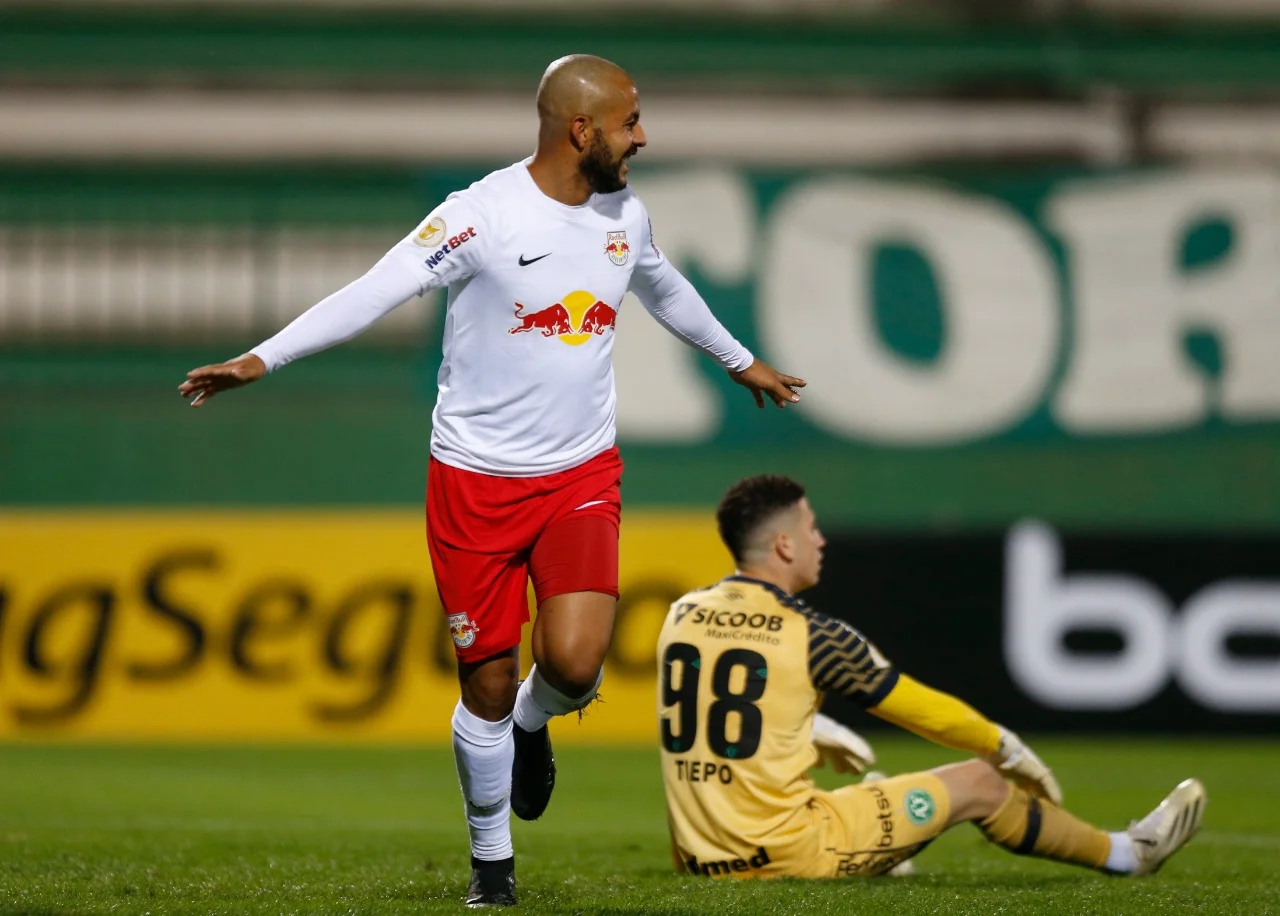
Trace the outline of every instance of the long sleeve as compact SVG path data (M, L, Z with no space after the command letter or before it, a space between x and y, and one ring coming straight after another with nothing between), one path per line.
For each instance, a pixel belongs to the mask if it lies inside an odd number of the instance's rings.
M995 753L999 746L1000 736L997 726L964 702L950 695L928 687L901 673L894 687L875 705L868 707L868 711L882 719L944 746L985 756Z
M669 332L707 354L726 370L741 370L750 365L755 358L716 318L705 301L692 285L662 254L652 239L652 228L646 220L647 228L641 239L638 262L631 279L631 288L646 310Z
M985 756L996 752L1000 738L997 727L970 706L950 695L930 688L901 673L860 632L844 621L824 615L806 606L805 612L809 617L809 665L811 681L820 691L837 693L855 702L878 717L941 745Z
M261 358L270 372L302 357L312 354L355 337L409 298L418 295L422 289L418 277L402 260L388 254L364 275L314 305L279 332L250 351Z
M856 629L844 621L828 616L797 602L808 617L808 647L810 679L815 688L824 693L836 693L864 707L870 707L880 702L896 685L899 673L871 642Z
M484 218L483 204L475 196L464 191L450 196L364 275L313 306L278 333L249 351L262 359L270 372L300 358L353 338L409 298L468 279L478 271L486 255L490 232Z

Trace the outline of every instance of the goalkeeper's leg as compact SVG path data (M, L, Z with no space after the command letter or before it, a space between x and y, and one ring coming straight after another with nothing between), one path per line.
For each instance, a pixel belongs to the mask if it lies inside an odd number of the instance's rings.
M1124 832L1107 832L1085 822L1048 801L1034 797L1005 781L999 772L985 761L975 760L932 770L947 788L951 804L948 826L972 820L990 841L1017 854L1035 856L1121 874L1151 874L1198 829L1205 801L1203 786L1191 779L1178 786L1155 810Z

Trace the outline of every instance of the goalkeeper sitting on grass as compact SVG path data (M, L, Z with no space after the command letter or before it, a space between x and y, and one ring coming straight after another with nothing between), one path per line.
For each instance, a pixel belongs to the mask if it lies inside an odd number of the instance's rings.
M1183 782L1154 810L1124 831L1107 833L1062 809L1062 792L1050 769L1015 735L959 700L914 681L885 659L855 628L813 610L793 595L818 583L824 542L801 486L785 477L767 476L741 480L724 496L717 513L720 534L736 561L738 573L675 602L665 620L658 647L661 759L674 852L680 869L702 875L828 877L883 874L912 857L949 827L971 821L992 842L1007 850L1119 874L1153 874L1199 828L1206 801L1204 787L1193 778ZM871 750L849 730L816 713L825 694L833 692L858 702L872 714L948 747L972 753L977 759L824 792L816 788L808 771L822 759L840 761L846 769L864 769Z

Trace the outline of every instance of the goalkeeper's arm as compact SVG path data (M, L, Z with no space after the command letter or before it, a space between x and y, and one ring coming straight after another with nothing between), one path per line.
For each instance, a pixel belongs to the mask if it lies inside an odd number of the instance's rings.
M993 755L998 751L1000 740L999 728L966 703L950 695L926 686L900 672L894 688L876 705L866 710L882 719L941 745L985 757Z
M899 674L896 684L880 702L866 710L878 717L941 745L975 754L987 760L1026 790L1060 805L1063 796L1055 777L1039 758L1016 734L990 721L969 705L950 695L926 686L903 674Z
M820 692L841 694L879 717L937 743L979 755L1031 793L1060 804L1062 793L1050 770L1015 734L992 722L959 699L926 686L900 673L862 634L847 623L806 608L809 619L809 662L811 681Z

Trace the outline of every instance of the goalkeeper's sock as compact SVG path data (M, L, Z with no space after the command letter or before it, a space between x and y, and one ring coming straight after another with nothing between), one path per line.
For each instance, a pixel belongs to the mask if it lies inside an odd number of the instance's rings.
M588 705L595 697L602 680L603 672L599 673L595 683L586 694L578 698L569 697L544 680L535 663L527 677L520 685L515 702L514 717L517 726L529 732L534 732L548 724L551 718L579 710Z
M1111 846L1105 865L1105 871L1117 874L1131 874L1138 869L1139 863L1132 838L1125 832L1113 832L1109 834Z
M464 800L472 853L475 859L485 861L503 860L513 856L510 822L511 771L514 752L511 715L497 722L490 722L472 714L459 700L453 715L453 745L459 780Z
M998 810L978 823L979 828L989 840L1017 854L1035 856L1100 869L1107 866L1112 841L1107 833L1082 821L1051 803L1031 796L1015 786L1010 786L1010 793Z

